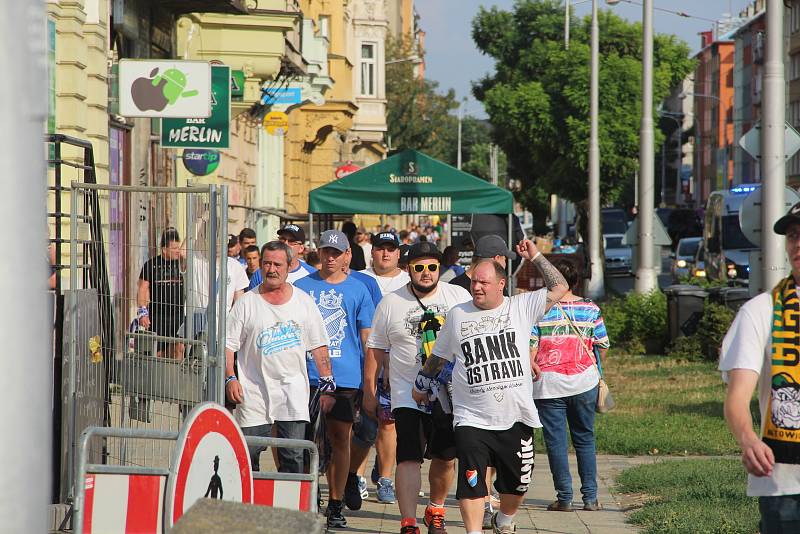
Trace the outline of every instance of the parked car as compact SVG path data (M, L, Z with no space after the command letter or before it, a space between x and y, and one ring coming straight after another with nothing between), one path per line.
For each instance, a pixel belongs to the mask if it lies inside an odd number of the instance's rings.
M605 272L608 274L632 274L632 250L630 246L621 244L625 235L621 233L616 233L612 234L604 234L605 262Z
M701 237L687 237L679 240L675 252L671 254L672 259L671 272L673 281L677 283L681 277L692 276L692 271L699 246L702 239Z

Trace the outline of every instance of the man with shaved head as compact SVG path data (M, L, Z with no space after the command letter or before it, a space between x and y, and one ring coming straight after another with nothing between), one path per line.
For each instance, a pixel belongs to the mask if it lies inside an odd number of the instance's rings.
M452 397L455 442L458 460L457 477L457 494L467 534L481 533L487 485L484 479L488 465L494 466L498 475L494 485L500 494L500 508L492 515L491 526L494 533L514 533L513 518L524 497L531 479L534 458L533 429L538 423L532 395L532 380L528 346L531 330L547 310L564 296L569 288L562 274L550 264L531 241L523 240L516 248L518 254L536 264L545 280L546 289L508 297L503 295L506 283L504 267L493 259L480 260L472 269L471 283L472 301L453 308L425 365L416 378L413 396L423 400L434 387L434 378L447 362L455 362L452 374Z

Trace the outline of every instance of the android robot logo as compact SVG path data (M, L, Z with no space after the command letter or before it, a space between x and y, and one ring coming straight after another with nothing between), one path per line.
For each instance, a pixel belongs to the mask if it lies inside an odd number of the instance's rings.
M161 111L168 105L175 104L179 99L198 95L198 90L187 90L187 77L185 73L176 68L170 68L160 74L157 66L150 72L149 77L142 77L135 80L131 86L131 96L135 105L142 111Z

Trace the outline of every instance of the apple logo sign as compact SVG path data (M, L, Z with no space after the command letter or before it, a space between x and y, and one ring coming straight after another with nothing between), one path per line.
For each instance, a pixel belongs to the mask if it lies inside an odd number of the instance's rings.
M186 74L175 68L168 69L162 74L157 73L160 68L156 67L149 73L149 77L139 77L131 85L131 97L137 108L142 111L162 111L168 104L173 105L179 98L194 96L198 94L197 90L184 91L187 83Z

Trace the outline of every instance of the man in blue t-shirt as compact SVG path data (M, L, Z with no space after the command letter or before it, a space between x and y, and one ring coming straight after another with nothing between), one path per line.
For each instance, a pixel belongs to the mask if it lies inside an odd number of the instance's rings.
M294 284L297 280L317 271L301 259L306 249L305 244L305 234L303 229L294 224L288 224L277 231L278 240L285 243L293 250L294 254L292 262L289 266L289 272L287 280L290 284Z
M345 234L336 230L328 230L322 234L320 242L321 270L295 281L294 285L309 294L318 305L330 340L329 352L333 374L337 387L333 395L336 400L334 407L326 416L326 426L332 450L332 456L328 472L329 504L326 514L328 528L342 528L347 524L342 512L342 499L350 468L350 444L352 427L357 411L357 395L362 384L364 353L374 311L373 301L365 285L345 272L349 259L349 242ZM313 362L308 362L308 373L313 395L318 384L318 372Z

